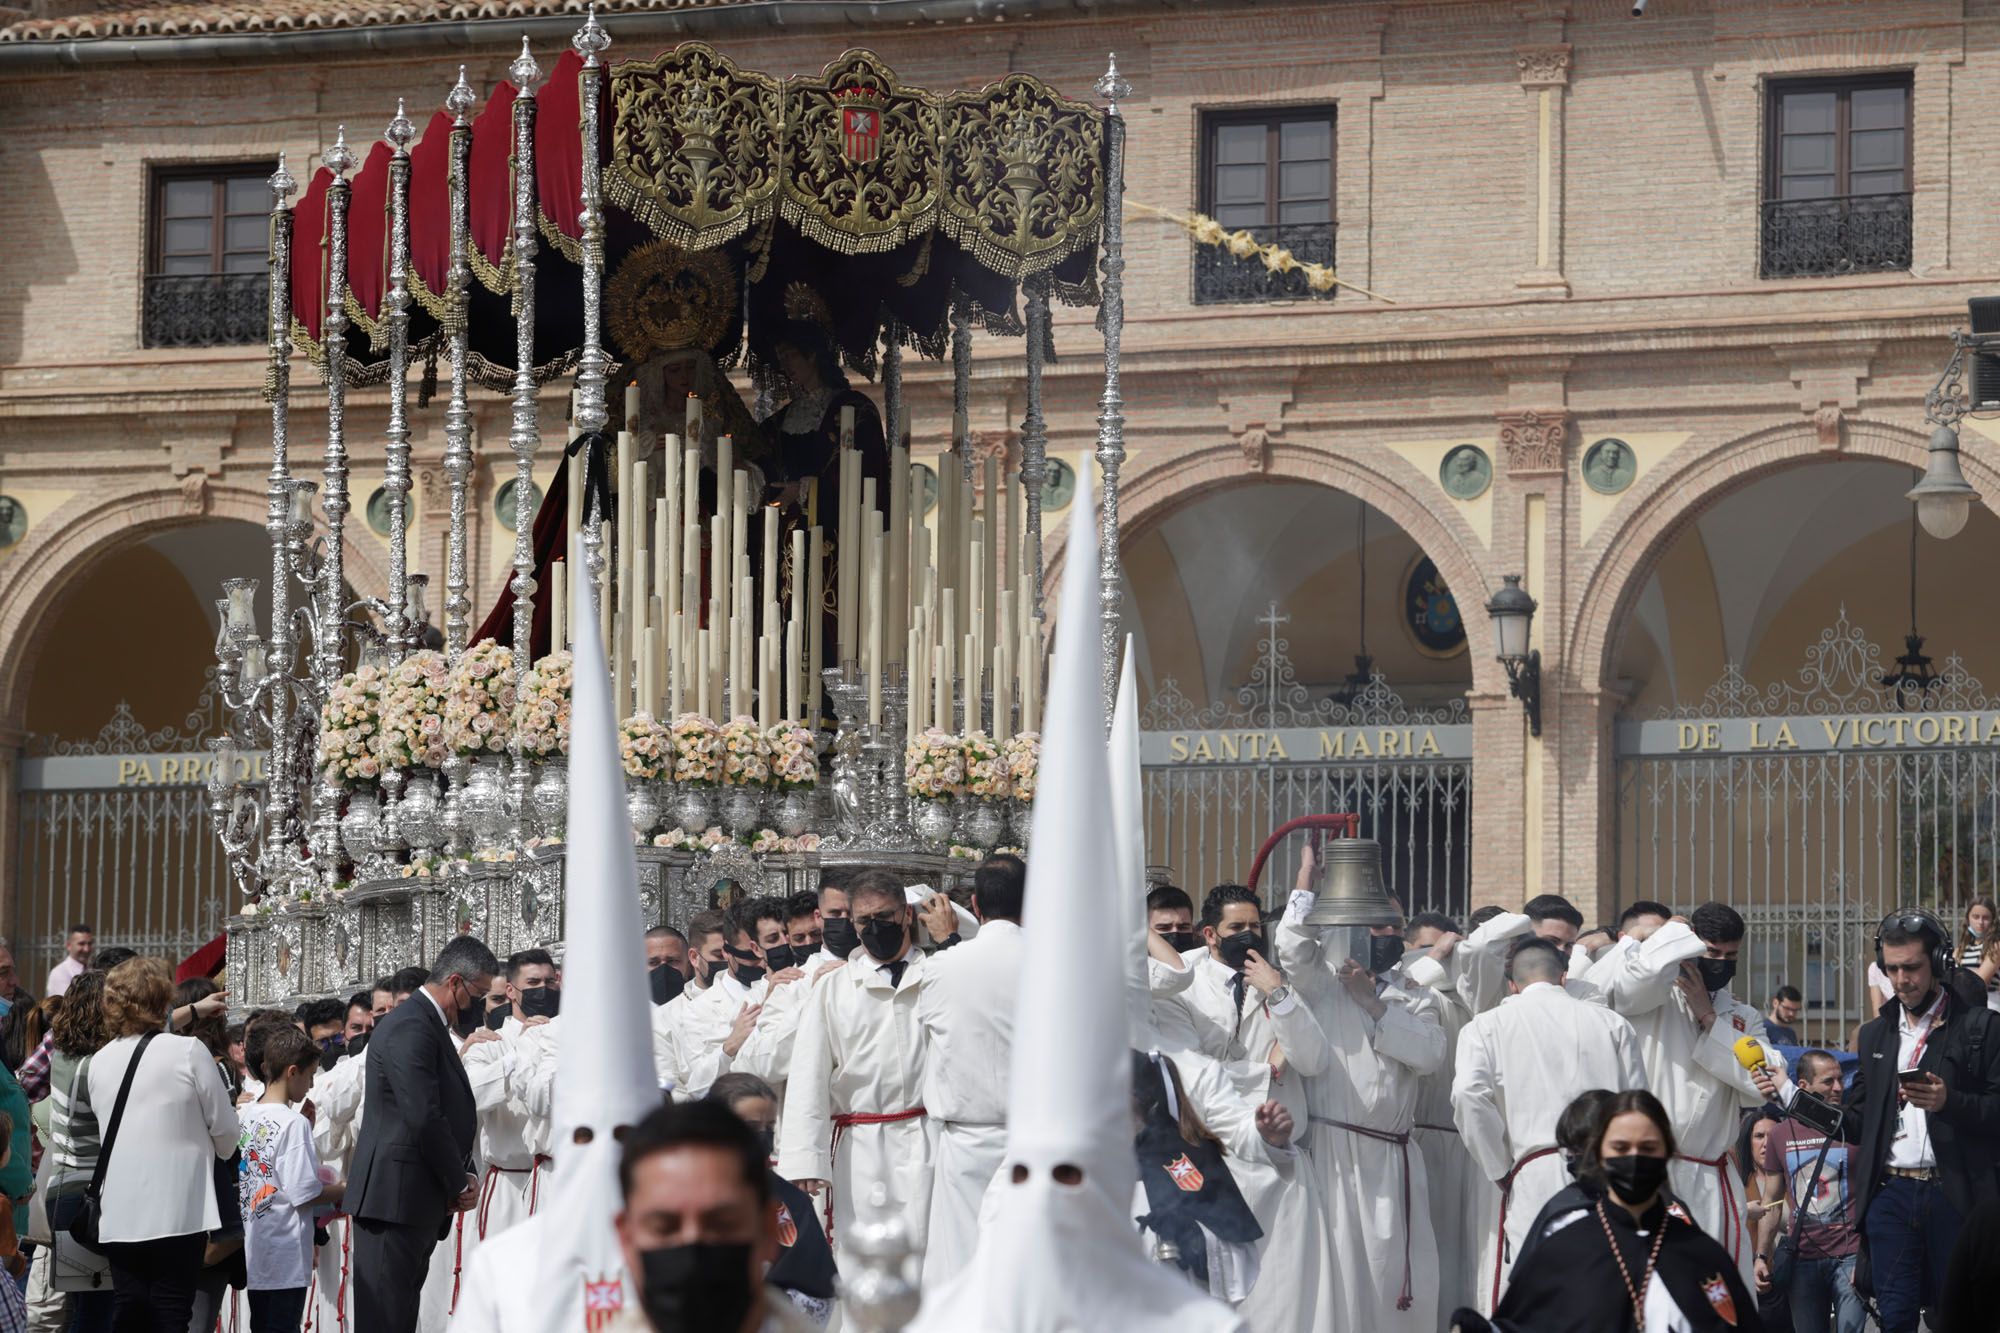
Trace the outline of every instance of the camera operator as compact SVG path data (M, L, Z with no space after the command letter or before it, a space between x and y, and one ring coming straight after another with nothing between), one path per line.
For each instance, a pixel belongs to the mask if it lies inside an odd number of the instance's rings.
M1965 1004L1950 993L1951 933L1927 910L1897 911L1882 922L1876 937L1878 966L1894 987L1894 998L1859 1033L1857 1074L1844 1104L1835 1107L1759 1067L1752 1077L1792 1117L1859 1147L1852 1170L1860 1203L1862 1254L1854 1285L1877 1300L1882 1333L1915 1333L1922 1309L1936 1306L1943 1291L1947 1264L1963 1220L1977 1205L2000 1196L2000 1036L1994 1011Z

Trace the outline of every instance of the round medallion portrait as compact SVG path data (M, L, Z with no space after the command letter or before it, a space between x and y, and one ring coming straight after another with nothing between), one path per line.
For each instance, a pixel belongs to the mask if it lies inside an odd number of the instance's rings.
M1492 468L1490 459L1484 450L1475 445L1465 444L1451 449L1441 462L1439 473L1440 484L1447 494L1460 501L1470 501L1484 494L1491 484Z
M17 544L24 536L28 525L28 519L25 505L14 497L0 495L0 550Z
M387 489L378 485L370 495L365 506L366 520L370 529L379 536L387 537L391 529L389 499ZM406 493L404 500L404 526L406 531L413 526L416 506L415 497Z
M501 525L510 531L516 530L516 513L515 495L518 482L518 478L504 482L496 493L494 508L496 516ZM533 515L541 503L542 492L539 486L531 482L528 489L529 522L532 522Z
M938 496L938 475L929 464L917 463L913 465L921 472L922 488L921 513L927 515L936 507Z
M1418 650L1426 656L1440 658L1456 656L1467 648L1465 627L1457 602L1430 557L1419 554L1407 571L1402 582L1402 619Z
M1044 513L1060 510L1067 507L1075 496L1077 480L1074 468L1062 459L1048 459L1041 503Z
M1630 445L1621 439L1607 438L1594 443L1586 452L1581 463L1581 474L1587 485L1600 494L1617 494L1628 488L1637 475L1636 457Z

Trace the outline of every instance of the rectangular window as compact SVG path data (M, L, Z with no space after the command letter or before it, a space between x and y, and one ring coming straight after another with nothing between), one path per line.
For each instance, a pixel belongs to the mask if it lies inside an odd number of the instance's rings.
M1230 232L1246 230L1259 241L1289 249L1295 260L1330 265L1334 262L1334 110L1330 107L1210 113L1202 121L1201 210ZM1316 296L1300 273L1271 273L1260 257L1237 258L1225 247L1197 245L1195 255L1195 302L1228 303L1302 299Z
M1763 277L1783 278L1908 269L1911 262L1911 81L1906 74L1853 79L1788 81L1770 84L1761 247Z
M143 325L143 344L150 347L189 347L255 344L268 336L268 273L267 240L271 197L266 183L275 163L158 169L153 174Z

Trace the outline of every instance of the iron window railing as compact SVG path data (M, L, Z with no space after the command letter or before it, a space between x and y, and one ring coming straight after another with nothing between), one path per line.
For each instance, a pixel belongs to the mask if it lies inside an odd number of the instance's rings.
M1268 270L1260 257L1236 258L1225 246L1197 245L1195 249L1194 298L1196 304L1248 303L1329 298L1333 292L1315 293L1300 272L1280 274ZM1300 262L1332 265L1334 261L1336 224L1329 222L1248 228L1260 242L1274 243L1286 249Z
M1909 192L1766 201L1762 208L1761 269L1764 278L1810 277L1909 269L1912 257L1912 198Z
M269 303L268 273L149 275L145 280L143 315L143 343L149 347L205 347L263 343L268 335Z

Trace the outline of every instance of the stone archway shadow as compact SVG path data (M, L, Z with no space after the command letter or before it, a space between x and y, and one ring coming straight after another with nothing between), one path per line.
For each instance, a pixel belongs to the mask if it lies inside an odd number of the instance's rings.
M168 484L112 495L76 496L40 523L0 570L0 726L19 729L24 715L28 689L62 594L108 556L165 530L218 520L247 522L262 529L269 515L265 490L227 484L210 485L201 508L192 508L180 486ZM379 596L387 588L386 550L378 554L351 540L346 543L347 580L358 596ZM269 563L241 573L268 582Z
M1395 522L1434 562L1449 588L1472 590L1471 595L1458 594L1461 610L1482 605L1491 588L1477 553L1484 550L1464 520L1451 511L1428 479L1391 451L1371 449L1365 458L1297 443L1271 443L1267 466L1255 472L1244 469L1242 448L1232 441L1177 454L1163 462L1120 474L1120 542L1141 537L1183 507L1225 489L1271 481L1308 482L1356 496ZM1464 614L1474 694L1507 691L1506 677L1495 657L1491 629L1483 615ZM1067 524L1044 525L1047 603L1052 616L1057 602L1053 594L1064 567ZM1387 456L1389 467L1376 466L1376 455Z
M1612 668L1632 619L1631 612L1658 562L1673 541L1711 507L1732 492L1786 468L1864 460L1896 462L1921 471L1927 458L1928 432L1860 418L1845 423L1843 448L1829 450L1810 421L1771 427L1667 459L1624 497L1611 519L1581 554L1591 574L1577 605L1565 675L1589 688L1609 688ZM1968 431L1961 436L1961 464L1968 481L1980 492L1988 510L2000 500L2000 447Z

